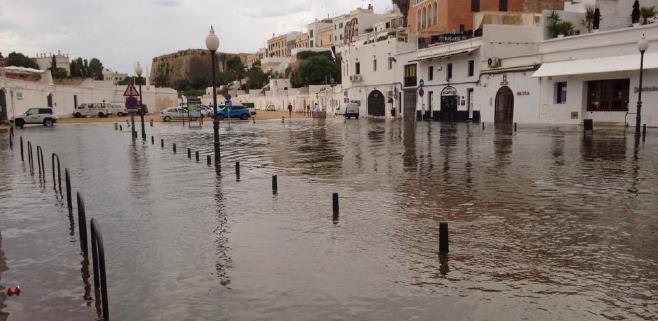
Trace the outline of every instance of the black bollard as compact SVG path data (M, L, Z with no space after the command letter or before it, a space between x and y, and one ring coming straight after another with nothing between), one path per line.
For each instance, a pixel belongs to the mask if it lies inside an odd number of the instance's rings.
M176 153L176 145L177 144L173 143L173 153Z
M154 136L151 136L151 140L153 146L154 144Z
M484 122L481 123L482 127L482 130L485 130L485 126Z
M86 227L86 213L85 208L84 201L80 193L81 192L77 192L77 198L78 220L79 232L80 240L80 244L82 252L85 257L88 257L87 230Z
M199 158L199 152L197 151L196 150L195 155L196 160L198 163L200 159Z
M277 194L278 190L278 188L277 175L273 175L272 178L272 188L273 194Z
M449 251L449 246L448 227L448 223L446 222L440 222L439 233L439 253L442 254L447 254Z
M164 148L164 141L165 140L161 139L161 148Z
M211 156L209 155L207 155L207 164L210 165L211 165Z
M151 119L150 122L150 127L153 127L153 119Z
M72 210L72 201L71 190L70 177L69 172L67 168L65 168L65 178L67 198L67 204L69 212L73 211Z
M237 180L241 179L240 178L240 162L238 161L236 161L235 166L235 171Z
M514 126L514 132L518 131L517 130L517 124L515 121Z
M188 159L191 159L191 149L189 148L187 148L187 153Z
M333 217L333 221L336 222L338 222L339 218L339 194L337 193L333 193L332 196Z
M123 131L123 129L122 125L119 125L119 130L122 131Z
M642 138L643 142L645 141L646 137L647 125L645 124L643 125Z
M24 161L24 150L23 139L21 135L20 137L20 149L21 157L21 161Z

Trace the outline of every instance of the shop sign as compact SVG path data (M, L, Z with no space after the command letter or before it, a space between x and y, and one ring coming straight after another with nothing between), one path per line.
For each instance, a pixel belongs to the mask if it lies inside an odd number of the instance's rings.
M530 92L528 91L518 91L517 94L517 96L529 96L530 94Z
M507 76L508 75L504 74L502 75L503 79L500 84L502 86L508 86L509 84L508 79L507 81Z
M447 86L442 90L441 95L442 97L451 96L458 96L456 88L452 86Z

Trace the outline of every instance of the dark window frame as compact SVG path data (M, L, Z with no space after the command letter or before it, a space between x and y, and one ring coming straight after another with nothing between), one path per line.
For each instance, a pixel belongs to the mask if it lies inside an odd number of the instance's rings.
M479 12L480 10L480 0L471 0L471 12Z
M475 66L474 65L474 60L469 60L468 63L468 72L467 76L470 77L474 76Z
M611 79L587 81L587 110L592 112L597 111L612 111L623 112L628 111L630 92L630 79L625 78L623 79Z
M360 75L360 62L355 62L355 73L356 75Z
M428 69L428 81L432 81L434 78L434 68L433 66L429 66Z
M508 0L499 0L499 11L504 12L508 11Z
M452 63L448 63L446 67L446 79L448 80L452 79L453 73L452 74L453 68L451 67L453 67Z
M555 85L555 103L558 104L566 104L567 100L567 82L556 82Z

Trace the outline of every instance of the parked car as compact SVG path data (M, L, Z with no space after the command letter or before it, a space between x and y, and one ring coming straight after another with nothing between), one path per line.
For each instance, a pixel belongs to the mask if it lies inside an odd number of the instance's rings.
M205 105L201 105L201 112L202 116L207 117L211 115L212 115L213 110L214 109L210 107Z
M112 112L105 103L84 103L75 107L73 114L72 112L73 117L78 118L92 116L97 116L101 118L107 117L112 114Z
M355 103L347 103L343 114L345 118L349 119L354 116L357 120L359 117L359 105Z
M275 111L276 109L274 105L272 104L270 104L266 106L265 110L268 111Z
M14 124L21 129L26 124L42 124L47 127L53 126L53 124L57 121L57 117L53 113L52 108L48 107L44 108L30 108L23 114L16 116L14 120Z
M243 120L247 120L251 115L249 109L244 106L235 105L237 106L232 106L228 108L224 106L222 109L218 109L217 114L216 114L218 119L221 120L225 118L239 118Z
M166 122L173 121L178 121L188 119L189 115L188 111L185 109L181 107L171 107L169 108L163 109L160 113L160 117L162 121Z
M243 103L242 105L247 107L249 110L252 116L255 115L256 115L256 111L255 104L253 103Z
M125 116L129 114L127 109L126 108L124 103L116 102L112 102L114 103L109 103L107 107L111 114L114 114L118 116Z

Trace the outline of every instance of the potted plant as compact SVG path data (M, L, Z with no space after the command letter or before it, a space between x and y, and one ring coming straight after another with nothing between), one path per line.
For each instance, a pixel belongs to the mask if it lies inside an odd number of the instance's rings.
M596 8L594 12L593 19L593 32L598 32L599 30L601 18L601 14L599 8Z
M643 22L644 25L648 24L648 19L655 16L656 14L656 10L654 6L650 7L641 7L640 10L640 14L642 18Z
M591 32L592 30L592 24L594 16L594 11L595 11L594 7L590 6L586 6L585 20L583 21L583 25L587 28L588 32Z
M567 21L560 21L556 26L557 33L559 38L570 35L573 31L573 25L571 22Z
M552 35L552 37L557 37L558 33L557 26L561 20L561 19L558 13L554 11L552 11L550 15L547 18L548 24L548 28L550 31Z

